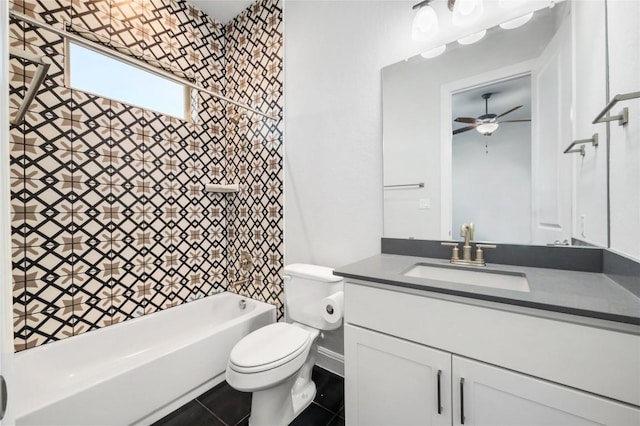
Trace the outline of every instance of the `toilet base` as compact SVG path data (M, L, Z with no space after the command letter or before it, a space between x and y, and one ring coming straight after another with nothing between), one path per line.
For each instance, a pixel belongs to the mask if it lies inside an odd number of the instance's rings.
M316 386L311 378L312 370L316 360L317 348L314 341L306 362L298 372L276 386L253 392L252 398L251 413L249 420L249 426L287 426L305 409L309 406L316 396Z
M297 374L276 386L268 389L253 392L252 398L251 413L249 420L249 426L285 426L292 422L303 410L309 406L315 397L316 393L316 386L311 380L301 388L296 390Z

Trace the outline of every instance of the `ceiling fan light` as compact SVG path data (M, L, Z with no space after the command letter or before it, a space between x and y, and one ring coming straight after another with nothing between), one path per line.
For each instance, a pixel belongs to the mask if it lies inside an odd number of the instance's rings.
M530 13L522 16L502 23L501 22L500 27L506 30L517 28L526 24L532 18L534 13L532 12Z
M412 23L412 38L416 41L426 41L436 35L439 30L439 24L438 17L434 9L431 6L427 5L418 9Z
M484 7L483 0L455 0L455 3L453 7L452 23L457 26L466 26L474 22L482 16Z
M458 43L462 45L469 45L475 43L480 40L485 36L487 31L486 30L482 30L482 31L472 34L469 35L459 39Z
M484 123L477 126L476 129L477 131L485 136L489 136L490 135L498 129L499 125L498 123L494 122L490 122L488 123Z
M442 45L427 51L421 53L421 56L426 59L434 58L440 55L445 52L446 48L446 45Z

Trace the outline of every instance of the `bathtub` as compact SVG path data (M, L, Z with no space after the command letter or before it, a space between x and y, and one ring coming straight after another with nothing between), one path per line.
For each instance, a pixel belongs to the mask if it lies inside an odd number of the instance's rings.
M225 292L142 317L18 353L14 361L14 388L12 397L15 405L16 425L149 425L224 380L224 374L229 354L235 343L254 330L276 321L275 306Z

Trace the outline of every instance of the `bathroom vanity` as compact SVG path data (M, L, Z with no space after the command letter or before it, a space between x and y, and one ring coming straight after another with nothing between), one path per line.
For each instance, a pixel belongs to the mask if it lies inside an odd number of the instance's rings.
M449 266L447 260L388 254L381 254L339 269L335 273L346 278L345 291L345 392L347 425L450 425L589 424L640 425L640 299L602 273L491 264L486 269ZM515 277L516 288L490 286L491 278L505 274ZM481 285L471 284L468 273L477 276ZM462 282L456 282L456 271L461 271ZM521 287L523 277L528 287Z

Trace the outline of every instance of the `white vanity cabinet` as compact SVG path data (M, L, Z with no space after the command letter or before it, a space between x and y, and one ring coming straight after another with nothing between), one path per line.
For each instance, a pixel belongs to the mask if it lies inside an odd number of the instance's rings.
M453 407L453 425L508 425L513 426L528 425L639 425L640 414L638 410L613 401L564 386L483 363L452 355ZM462 415L466 421L462 423Z
M597 424L618 425L640 425L640 409L637 404L616 401L611 394L634 402L640 391L640 341L637 336L597 329L590 335L587 327L571 324L570 333L587 333L572 340L564 336L563 323L530 316L355 284L347 283L345 291L345 377L346 423L352 425L585 425ZM614 335L608 340L593 341L599 330ZM592 353L584 353L584 339L591 340ZM617 351L627 351L626 355L614 357Z
M347 394L348 414L347 424L361 425L451 425L451 354L380 333L345 324L345 357L348 370L345 385L349 390Z

